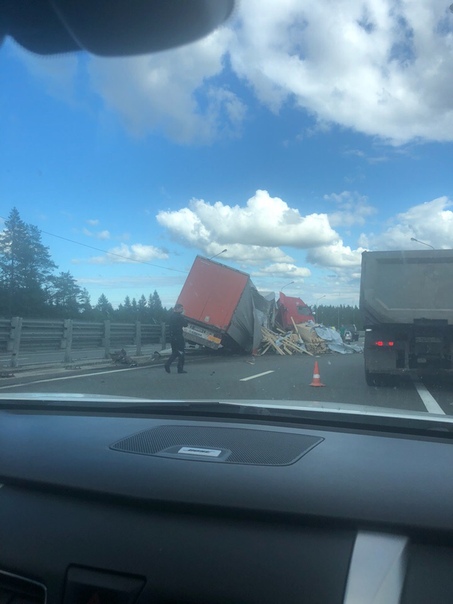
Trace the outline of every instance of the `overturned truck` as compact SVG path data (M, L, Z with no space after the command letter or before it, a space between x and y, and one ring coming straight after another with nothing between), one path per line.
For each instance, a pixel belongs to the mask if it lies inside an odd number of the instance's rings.
M251 352L259 346L262 337L261 326L268 326L274 307L274 296L268 299L259 294L248 274L201 256L197 256L176 302L183 304L188 325L184 330L185 340L214 349L222 348L239 349Z

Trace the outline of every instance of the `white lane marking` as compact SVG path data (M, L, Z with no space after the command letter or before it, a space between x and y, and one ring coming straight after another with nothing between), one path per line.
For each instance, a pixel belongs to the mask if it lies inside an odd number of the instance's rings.
M431 394L424 385L418 382L413 382L416 388L418 393L428 412L438 414L445 414L445 413Z
M238 381L246 381L250 380L266 375L274 372L274 370L269 370L271 371L268 371L257 374L244 378L243 378Z
M25 382L4 386L0 386L0 390L20 387L43 383L73 379L78 379L107 374L110 374L126 370L129 371L140 369L143 369L143 367L136 367L134 368L122 369L106 371L91 373L69 376L65 376L32 381L30 382Z

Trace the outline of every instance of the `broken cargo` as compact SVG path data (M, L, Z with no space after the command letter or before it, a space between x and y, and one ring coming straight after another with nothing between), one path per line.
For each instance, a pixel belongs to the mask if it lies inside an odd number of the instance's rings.
M184 330L184 336L186 340L217 350L222 346L229 348L239 348L249 352L255 350L261 342L261 326L268 326L269 316L273 311L274 301L266 298L259 294L248 274L203 257L197 256L178 298L178 303L183 304L188 325Z

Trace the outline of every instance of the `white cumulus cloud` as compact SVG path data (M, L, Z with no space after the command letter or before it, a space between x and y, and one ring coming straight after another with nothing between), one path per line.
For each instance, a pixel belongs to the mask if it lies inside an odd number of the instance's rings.
M339 194L334 193L324 196L325 200L333 202L337 206L337 210L329 214L329 224L334 227L343 226L351 226L355 224L363 225L366 221L366 219L376 213L376 209L368 203L366 196L361 195L356 192L344 191Z
M339 239L330 245L317 247L308 251L307 256L307 261L315 265L331 268L337 271L344 270L349 279L351 275L350 270L360 268L362 251L369 250L421 249L427 244L437 249L451 249L453 245L453 203L446 195L433 200L412 206L406 211L398 214L388 221L388 226L379 233L361 233L358 242L358 246L355 250ZM423 243L414 242L411 238L414 238Z
M189 207L176 211L160 211L156 220L176 238L185 243L207 251L212 242L228 249L231 254L232 245L257 246L261 248L287 246L303 249L331 243L338 239L338 236L330 226L327 214L315 214L301 215L298 209L289 207L287 203L278 197L271 197L267 191L260 190L242 206L231 206L219 201L213 204L196 198L190 202Z
M390 221L390 225L382 233L376 234L362 235L360 241L362 245L374 250L401 249L421 249L425 245L411 241L411 237L417 239L437 249L448 249L453 247L453 203L446 195L433 200L412 206L405 212L399 214Z
M88 262L91 264L112 264L134 262L148 262L157 259L164 259L168 258L168 254L162 250L153 246L140 244L127 245L121 242L120 246L115 247L108 250L105 255L92 257Z
M329 2L289 0L276 3L271 0L249 0L241 3L235 37L229 47L233 69L252 86L258 98L273 111L278 111L285 102L291 102L312 113L321 124L334 123L371 135L377 135L398 144L420 137L440 141L453 139L453 78L446 77L453 65L453 19L446 3L440 0L410 0L403 2L395 0L340 0L333 5Z
M311 276L311 270L305 267L300 267L295 264L281 262L268 265L255 273L256 276L270 276L274 277L292 279L299 282L305 278Z
M88 67L93 88L103 99L106 105L119 114L129 131L140 137L158 129L179 143L198 142L209 142L220 132L230 135L238 132L245 115L245 105L228 87L213 83L212 78L222 73L231 32L226 28L221 28L206 38L181 48L145 56L122 58L107 58L93 57Z
M259 101L276 114L285 104L311 114L316 122L308 131L315 132L335 124L372 136L377 136L396 145L415 140L453 141L453 78L449 77L453 66L453 17L445 0L339 0L334 4L317 0L248 0L240 3L234 20L206 38L183 47L147 56L124 58L91 58L87 64L75 56L43 60L10 45L10 49L34 75L44 81L50 93L72 101L80 70L88 69L92 88L106 106L117 114L130 132L141 137L157 130L180 143L209 142L219 135L237 135L247 114L246 95L231 76L230 69Z
M323 246L310 250L307 255L307 260L315 265L334 268L349 268L360 267L361 263L361 255L365 248L360 247L354 250L350 246L344 245L343 240L339 240L328 246Z
M69 53L56 55L49 55L44 58L37 54L25 50L12 40L8 39L5 45L7 51L24 65L29 72L36 78L39 79L48 93L71 104L74 102L75 92L75 86L78 76L79 64L77 55Z
M279 263L293 262L293 258L277 247L262 246L241 244L228 244L228 249L217 243L212 242L203 246L194 244L197 247L202 250L205 255L210 258L219 255L226 248L226 252L222 253L218 260L231 260L237 262L244 268L251 265L261 265L268 262Z
M110 239L111 236L109 231L107 230L103 230L95 234L98 239L105 240Z
M92 237L102 240L106 240L110 239L111 235L109 231L105 230L94 232L84 227L82 231L85 236Z

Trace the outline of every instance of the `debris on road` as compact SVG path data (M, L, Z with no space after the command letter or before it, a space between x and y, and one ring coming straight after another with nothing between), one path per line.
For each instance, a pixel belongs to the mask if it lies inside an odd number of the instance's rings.
M301 324L293 324L294 331L284 331L276 326L273 331L262 326L262 342L259 351L259 355L264 355L270 350L280 355L305 354L315 356L333 352L344 354L358 352L362 352L362 347L358 345L346 344L342 341L340 334L333 329L318 325L312 322Z
M339 332L334 329L326 327L322 325L315 325L314 329L319 337L324 341L329 351L342 354L359 353L363 352L363 347L357 344L346 344L343 340Z
M121 350L114 351L113 353L110 353L110 356L114 364L122 364L127 365L131 367L137 366L137 364L132 358L127 355L126 351L123 347Z
M311 355L312 353L308 351L303 341L300 340L299 335L292 332L285 332L277 328L279 332L272 331L262 326L262 341L261 350L259 354L263 355L271 348L281 355L290 355L296 353L303 353Z
M303 340L308 351L313 355L325 354L325 353L329 352L328 346L323 338L319 336L316 330L316 325L312 322L308 323L298 324L295 328L298 334Z
M185 314L188 324L183 330L185 341L213 350L225 349L231 351L241 350L252 355L251 365L255 356L264 354L270 351L280 355L304 354L317 355L333 352L344 354L362 351L362 347L345 344L340 334L335 330L315 323L316 315L300 297L287 296L280 291L277 301L274 293L260 294L252 282L250 275L209 258L197 256L187 277L177 301L184 306Z

